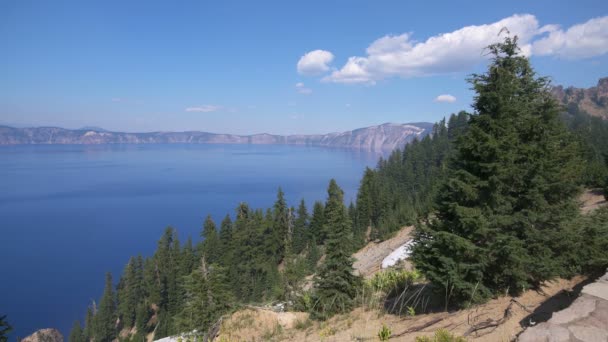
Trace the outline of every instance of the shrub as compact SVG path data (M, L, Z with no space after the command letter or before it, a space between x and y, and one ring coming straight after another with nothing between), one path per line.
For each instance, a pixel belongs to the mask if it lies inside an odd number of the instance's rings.
M366 286L374 291L378 291L387 294L393 291L403 289L417 281L420 281L422 277L420 273L416 271L390 269L376 273L372 278L365 282Z
M378 333L378 338L379 336L380 341L388 341L390 338L392 333L390 329L384 324L383 323L382 327Z
M459 336L455 336L448 331L444 329L440 329L435 332L433 337L422 336L416 337L415 341L418 342L466 342L467 340L463 337Z

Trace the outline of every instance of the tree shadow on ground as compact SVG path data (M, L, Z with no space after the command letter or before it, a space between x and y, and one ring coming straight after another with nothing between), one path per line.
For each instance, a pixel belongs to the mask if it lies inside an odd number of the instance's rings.
M555 312L562 310L570 306L574 300L578 298L584 286L595 281L596 277L590 275L590 277L573 287L571 291L563 290L550 297L539 306L531 313L518 322L524 328L533 325L548 321ZM539 293L544 294L539 289Z

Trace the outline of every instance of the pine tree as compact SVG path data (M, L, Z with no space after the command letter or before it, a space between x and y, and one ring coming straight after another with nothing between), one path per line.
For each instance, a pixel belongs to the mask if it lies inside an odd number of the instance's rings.
M135 322L135 317L137 304L143 299L143 277L142 273L143 271L137 263L137 259L132 257L126 267L117 290L118 308L118 314L121 319L121 323L123 327L129 328L133 326Z
M87 341L85 340L80 321L75 321L70 332L70 334L68 340L70 342L83 342Z
M105 286L103 295L99 303L99 310L95 315L93 319L94 325L94 337L95 341L104 342L111 342L116 336L116 323L117 317L115 301L115 295L113 290L112 275L108 272L106 276Z
M303 199L300 202L297 212L297 218L294 223L294 230L292 244L292 249L294 254L299 254L303 251L306 246L308 242L308 237L309 217L305 202Z
M326 230L329 234L326 244L326 257L314 285L316 300L313 313L320 318L326 318L338 313L345 312L352 308L357 289L361 279L353 274L354 270L352 266L353 262L350 251L352 230L351 225L343 199L343 192L332 178L329 184L327 202L325 206L325 214Z
M210 215L208 215L205 221L203 231L201 235L204 239L202 247L202 255L204 255L208 263L214 263L219 262L220 254L220 238L217 232L216 226Z
M325 210L324 205L321 201L315 201L313 208L313 213L310 222L310 229L309 227L310 234L309 238L310 240L313 236L319 244L324 244L327 235L324 229L325 220L324 213Z
M93 338L94 330L94 311L92 305L91 305L87 307L87 310L85 318L85 323L83 331L83 336L85 341L89 341Z
M232 221L229 215L227 214L221 223L220 237L221 255L219 262L222 266L227 266L231 265L231 261L233 248L233 226Z
M194 250L192 239L191 237L188 237L186 243L182 249L180 259L180 266L179 264L180 271L180 275L183 277L190 274L196 267L199 259L196 254ZM217 242L219 245L219 240Z
M443 187L438 198L436 219L427 227L418 227L413 258L416 265L433 283L442 287L447 299L452 298L458 302L482 300L495 293L509 292L514 294L560 274L564 269L559 257L567 232L563 228L563 219L578 215L573 199L577 191L578 161L576 157L577 147L558 118L559 107L547 89L549 85L547 78L537 77L526 58L518 54L517 38L506 38L504 42L488 46L493 58L486 74L472 76L470 80L476 92L474 107L476 111L470 118L466 133L457 140L455 155L451 160L449 179Z
M4 316L0 316L0 342L8 342L8 334L13 330L12 326L8 323L6 319L7 315L2 315Z
M285 256L287 242L289 238L288 234L289 230L289 213L282 189L279 187L277 194L277 198L273 207L273 231L272 238L273 247L275 250L277 262L283 259Z

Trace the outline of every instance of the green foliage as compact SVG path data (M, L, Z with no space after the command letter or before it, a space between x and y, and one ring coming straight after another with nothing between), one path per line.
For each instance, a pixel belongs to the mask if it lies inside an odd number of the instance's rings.
M110 273L106 273L106 281L103 295L101 298L98 311L93 318L93 334L95 341L106 342L112 341L117 336L116 321L117 317L115 299L115 295L113 288L112 277Z
M415 341L418 342L465 342L467 341L464 337L456 336L452 334L448 331L444 329L440 329L435 332L433 337L428 337L424 336L420 337L416 337Z
M81 326L80 321L75 321L70 332L68 339L69 342L86 342L85 337Z
M380 341L388 341L390 338L392 334L391 329L389 328L384 324L383 324L377 335L379 337Z
M234 298L229 288L229 284L226 274L226 270L220 266L216 265L207 265L203 259L200 266L187 276L183 278L185 293L184 301L180 312L175 317L174 322L177 331L183 332L196 330L199 331L205 331L222 315L231 309L234 303Z
M343 192L332 178L328 188L328 198L325 207L325 223L324 230L328 232L326 258L315 280L315 302L312 314L317 318L325 319L337 313L345 312L351 309L361 280L353 274L353 262L350 252L352 237L351 223L343 201Z
M13 329L11 325L6 321L6 315L2 315L4 316L0 316L0 342L8 342L8 335Z
M216 230L216 226L210 215L208 215L205 221L202 234L201 234L204 239L202 246L202 255L204 256L208 263L216 263L220 261L221 253L221 248L220 237Z
M572 105L567 107L567 112L563 118L570 131L576 136L582 147L582 155L585 160L586 164L583 170L581 182L589 187L602 187L608 179L608 121L598 117L592 116L580 110L577 105Z
M466 133L456 140L454 157L450 160L448 178L444 183L438 197L436 218L427 226L419 226L416 232L413 259L426 278L441 287L447 301L453 299L458 303L481 301L494 294L508 292L514 294L565 272L565 265L560 262L559 255L564 252L564 239L568 234L562 223L566 218L577 216L577 209L574 201L581 163L577 157L578 146L559 119L559 107L548 89L549 83L546 78L537 77L531 68L528 59L518 54L517 39L506 38L504 42L489 46L493 59L486 73L472 76L470 80L476 93L474 108L476 112L470 119Z
M387 159L380 159L376 170L366 169L362 178L357 196L356 215L354 230L355 237L365 243L366 232L370 230L370 239L384 239L404 226L414 224L418 218L427 216L433 210L433 200L442 182L446 176L446 166L448 158L452 153L453 142L467 130L469 114L462 112L450 116L448 123L443 120L435 125L432 132L421 140L416 139L402 149L395 149Z
M139 302L143 297L143 262L141 258L131 258L126 266L121 279L117 288L118 312L122 325L128 327L133 326L136 318L136 309Z
M304 319L298 320L295 322L294 328L300 330L305 330L311 327L313 324L312 320L308 319Z
M325 218L324 215L325 211L324 204L319 201L315 201L313 208L313 213L310 222L309 235L309 239L316 239L316 242L323 245L327 237L327 233L324 229Z
M564 263L572 267L568 275L572 275L583 272L588 273L603 272L608 266L608 225L608 207L602 207L585 216L577 217L565 223L566 230L570 232L570 236L563 243L571 246L560 256Z
M382 292L387 294L397 290L398 291L418 281L422 280L421 274L417 271L409 271L405 270L389 269L376 273L372 278L365 281L363 285L373 291Z
M297 212L297 218L294 223L294 228L292 244L292 252L295 254L300 254L304 250L308 243L309 239L309 217L307 209L303 198L300 202Z

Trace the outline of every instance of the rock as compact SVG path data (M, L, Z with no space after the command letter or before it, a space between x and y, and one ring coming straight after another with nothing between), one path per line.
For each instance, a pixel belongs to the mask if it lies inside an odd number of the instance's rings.
M43 329L39 330L28 336L22 339L21 342L63 342L64 340L63 336L58 330L50 328L46 328L48 329Z
M608 289L606 281L608 278L608 271L604 276L595 282L584 287L580 297L575 300L570 307L558 312L554 313L551 319L546 322L527 329L519 336L518 342L544 341L581 341L590 342L595 341L608 342L608 300L605 296Z

